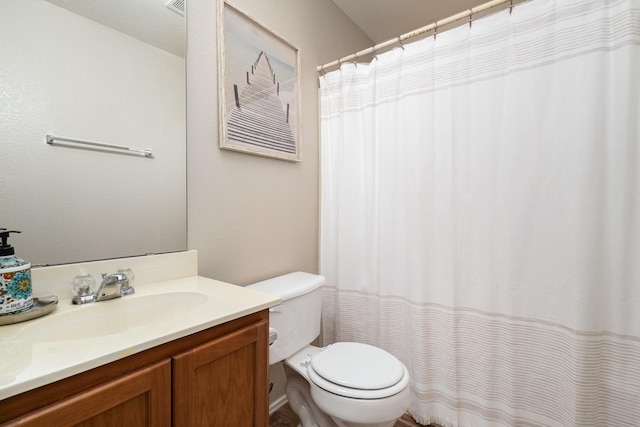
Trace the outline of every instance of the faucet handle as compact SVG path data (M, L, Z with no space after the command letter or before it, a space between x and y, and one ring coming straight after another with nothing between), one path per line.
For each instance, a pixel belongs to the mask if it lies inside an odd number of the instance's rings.
M74 277L72 281L72 289L74 295L85 296L95 292L96 290L96 282L94 278L91 274L86 274L80 275Z
M74 277L72 281L72 290L74 295L72 299L72 304L82 304L94 301L96 294L96 282L94 278L91 274L86 274L80 275Z
M121 291L121 295L130 295L136 292L135 291L132 285L135 280L135 275L130 268L126 268L122 269L119 269L117 273L122 274L127 278L127 282L122 286Z
M122 269L118 269L117 273L123 274L125 275L131 285L133 283L135 279L135 275L131 268L124 268Z

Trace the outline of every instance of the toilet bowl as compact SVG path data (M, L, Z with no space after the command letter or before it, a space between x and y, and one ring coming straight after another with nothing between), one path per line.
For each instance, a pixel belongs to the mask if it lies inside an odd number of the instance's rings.
M306 380L306 384L299 385L309 390L312 402L323 412L331 417L339 426L373 426L380 427L393 426L395 422L409 407L409 375L405 366L392 355L376 347L359 343L346 342L333 344L323 348L308 346L284 361L298 375Z
M309 344L320 334L321 286L326 282L322 276L296 272L248 286L256 290L278 296L284 302L270 311L270 326L276 330L277 338L269 350L270 365L285 360L287 379L285 390L290 406L300 417L302 427L391 427L408 409L410 400L409 374L405 366L393 355L372 345L350 342L335 343L323 348L316 347Z

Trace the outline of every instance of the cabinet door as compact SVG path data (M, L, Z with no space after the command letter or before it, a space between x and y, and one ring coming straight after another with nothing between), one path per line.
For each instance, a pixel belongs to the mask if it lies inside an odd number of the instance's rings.
M27 414L8 423L8 425L41 427L42 426L54 426L58 427L69 426L96 427L128 426L170 426L171 390L171 363L168 359L90 389L76 395Z
M268 321L261 321L235 331L175 356L172 370L173 380L173 426L178 427L184 426L193 427L229 427L268 427Z

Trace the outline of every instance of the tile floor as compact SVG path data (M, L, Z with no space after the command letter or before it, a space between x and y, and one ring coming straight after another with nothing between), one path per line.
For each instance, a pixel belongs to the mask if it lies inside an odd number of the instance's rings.
M270 416L269 423L269 427L297 427L299 423L299 419L295 413L291 409L288 404L286 404L273 414ZM402 419L396 422L395 427L423 427L406 414ZM431 427L437 427L436 425Z

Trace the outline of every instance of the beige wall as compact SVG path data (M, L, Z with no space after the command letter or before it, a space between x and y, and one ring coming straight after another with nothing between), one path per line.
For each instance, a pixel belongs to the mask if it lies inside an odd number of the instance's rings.
M218 114L216 0L193 0L188 3L187 103L188 213L188 247L199 251L199 275L243 285L295 270L318 272L319 222L318 85L316 66L372 45L372 41L329 0L280 0L264 1L236 0L232 4L299 48L301 67L302 162L296 163L218 149Z
M234 5L299 48L301 69L302 162L295 163L218 149L218 117L216 0L189 0L187 28L188 36L187 71L188 247L199 251L199 275L243 285L295 270L317 272L319 247L319 160L318 81L317 66L369 46L373 42L329 0L277 0L263 1L237 0ZM270 381L276 384L269 398L273 407L283 398L285 378L282 363L270 368Z

